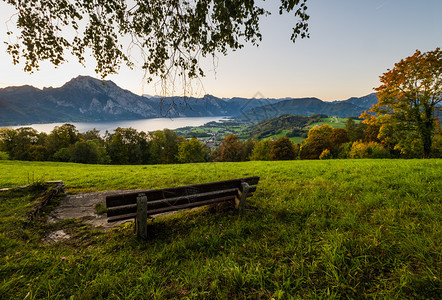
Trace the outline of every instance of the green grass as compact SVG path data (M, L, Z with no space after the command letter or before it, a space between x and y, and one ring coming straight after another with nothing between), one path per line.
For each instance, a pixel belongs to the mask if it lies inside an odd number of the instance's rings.
M346 126L346 124L347 118L324 118L322 122L319 122L313 123L305 128L309 128L308 129L315 127L313 126L320 126L326 124L334 128L345 128ZM354 120L356 124L360 123L362 121L358 120Z
M287 133L291 132L291 130L283 130L278 134L267 137L262 140L272 140L280 138L278 137L286 136ZM290 137L289 139L293 142L297 143L298 144L302 144L302 142L307 138L299 137Z
M271 140L276 139L282 136L286 136L287 133L291 132L291 130L283 130L277 134L272 135L268 137L264 138L264 140L268 140L269 139Z
M39 190L0 192L0 298L29 299L47 298L56 299L96 299L185 298L252 299L327 298L438 299L441 292L441 231L442 217L441 188L442 160L433 160L347 160L225 163L149 166L102 166L56 163L0 161L0 187L11 187L26 184L30 175L39 180L63 180L69 192L141 188L160 188L256 175L261 176L258 190L248 203L245 212L239 216L228 206L197 209L155 219L149 226L150 240L145 242L136 240L132 222L108 232L93 230L76 220L47 224L43 222L45 215L33 222L26 221L26 213L32 209L33 197ZM73 238L50 246L41 240L47 233L62 228Z
M296 144L301 145L302 143L305 139L306 138L300 137L290 137L289 139L293 142L298 143Z

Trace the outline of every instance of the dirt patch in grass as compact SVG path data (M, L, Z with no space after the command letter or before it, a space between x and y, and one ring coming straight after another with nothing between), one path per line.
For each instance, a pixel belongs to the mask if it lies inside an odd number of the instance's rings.
M107 214L98 212L96 208L105 206L105 202L106 196L125 193L137 192L143 190L116 190L114 191L109 191L97 193L81 193L73 195L66 195L61 201L59 206L50 213L48 220L48 222L56 222L68 219L77 219L89 224L95 228L100 228L108 230L117 225L127 222L132 220L109 223L107 221Z

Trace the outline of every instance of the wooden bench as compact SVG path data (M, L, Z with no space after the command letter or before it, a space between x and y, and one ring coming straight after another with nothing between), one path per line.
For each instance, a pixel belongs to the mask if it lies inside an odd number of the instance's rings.
M108 222L113 222L135 218L136 222L137 236L143 239L147 239L147 217L151 215L191 208L228 201L235 202L235 209L242 210L244 207L246 198L252 196L259 181L259 177L250 177L245 178L201 184L162 189L148 190L131 193L107 196L106 201Z

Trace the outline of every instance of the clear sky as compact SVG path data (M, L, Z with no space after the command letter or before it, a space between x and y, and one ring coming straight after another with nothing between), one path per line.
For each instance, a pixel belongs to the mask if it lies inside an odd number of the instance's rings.
M299 40L294 44L289 40L291 29L296 21L292 16L286 15L281 17L275 11L280 1L272 0L264 4L276 13L271 16L263 19L261 28L263 35L263 40L258 48L248 45L239 51L233 52L225 57L219 54L215 73L211 59L203 62L207 76L202 79L202 89L200 85L195 85L196 97L207 93L219 97L242 97L251 98L257 95L276 98L291 97L315 97L329 101L362 96L373 92L373 88L379 85L379 76L401 59L413 54L415 50L428 51L442 46L442 0L308 0L310 19L310 39ZM5 44L0 43L0 88L28 84L39 88L51 86L57 87L79 75L99 76L94 73L94 62L90 58L88 68L83 68L74 58L57 69L48 63L42 63L39 71L33 74L23 73L23 65L12 65L12 59L7 55ZM107 77L118 85L137 94L159 94L162 90L154 84L144 84L143 73L140 69L133 70L123 67L119 74ZM6 39L6 22L15 12L2 0L0 6L0 39L3 43ZM181 89L177 88L175 94L180 94Z

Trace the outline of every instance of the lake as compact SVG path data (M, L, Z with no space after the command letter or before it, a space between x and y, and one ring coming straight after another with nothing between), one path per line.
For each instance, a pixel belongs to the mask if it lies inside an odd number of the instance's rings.
M149 132L151 131L167 129L175 129L188 126L200 126L213 121L218 121L229 118L225 116L215 116L211 117L191 117L169 118L158 118L134 120L98 122L65 122L74 125L79 132L85 132L94 128L99 130L102 135L107 130L112 133L117 127L126 128L131 127L139 131ZM47 123L45 124L37 124L14 126L9 126L14 129L21 127L31 127L35 129L39 132L51 133L55 126L60 126L66 123Z

